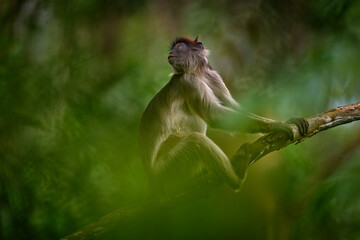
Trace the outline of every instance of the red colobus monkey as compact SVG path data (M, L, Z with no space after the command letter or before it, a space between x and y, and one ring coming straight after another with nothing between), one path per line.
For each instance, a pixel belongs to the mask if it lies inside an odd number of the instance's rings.
M241 186L242 180L234 168L241 159L229 159L219 147L210 139L206 135L207 126L224 130L254 133L284 132L289 139L293 139L293 132L288 123L295 123L303 137L307 132L308 124L304 118L292 118L286 122L282 122L264 118L242 111L237 103L232 97L219 74L210 67L207 57L208 52L202 43L198 41L198 37L194 40L183 37L173 41L168 57L168 61L172 67L173 75L169 83L158 92L148 105L142 117L140 129L140 145L144 165L150 177L150 182L161 188L166 185L171 188L181 186L189 186L197 177L206 172L222 177L232 188L237 189Z

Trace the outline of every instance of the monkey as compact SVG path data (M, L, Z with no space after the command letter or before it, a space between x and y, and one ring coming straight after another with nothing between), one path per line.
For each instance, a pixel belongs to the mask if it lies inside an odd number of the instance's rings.
M300 135L304 136L308 129L308 122L302 118L291 118L285 122L277 121L261 117L243 110L230 93L223 80L217 72L213 70L208 61L208 51L196 36L195 40L184 37L174 39L168 57L168 61L172 68L172 76L170 80L156 95L149 103L141 118L139 135L142 160L149 177L149 183L162 191L168 191L185 188L192 185L196 179L209 173L226 181L231 188L238 190L241 186L243 180L235 167L241 159L229 159L218 145L205 135L208 127L233 132L256 133L283 133L288 139L293 140L293 133L289 124L293 123L298 127Z

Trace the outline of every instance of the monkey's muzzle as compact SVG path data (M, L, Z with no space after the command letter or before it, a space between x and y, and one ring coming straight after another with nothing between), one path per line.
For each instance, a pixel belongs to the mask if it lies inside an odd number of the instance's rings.
M171 64L173 64L175 62L176 56L174 55L169 54L168 58L168 62Z

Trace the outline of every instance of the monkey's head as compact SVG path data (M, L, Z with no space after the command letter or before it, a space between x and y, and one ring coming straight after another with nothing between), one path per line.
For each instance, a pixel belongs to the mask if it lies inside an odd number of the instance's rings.
M198 36L194 40L184 37L180 38L176 38L173 42L171 47L171 51L169 52L168 61L173 68L173 72L176 74L177 73L191 72L194 73L200 71L206 67L208 62L207 57L208 51L204 47L202 43L198 41Z

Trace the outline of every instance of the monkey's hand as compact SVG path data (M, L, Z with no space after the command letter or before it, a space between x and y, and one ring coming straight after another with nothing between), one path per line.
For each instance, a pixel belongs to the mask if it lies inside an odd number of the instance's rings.
M295 124L297 127L301 136L305 136L307 134L309 126L309 123L304 118L292 117L286 121L286 123L291 124Z
M290 125L288 124L295 124L299 130L299 134L302 136L303 136L307 133L309 125L307 121L303 118L294 118L294 117L289 119L285 122L275 122L273 126L272 125L272 130L271 132L275 133L280 132L278 133L283 133L292 141L294 140L294 136L293 131Z

